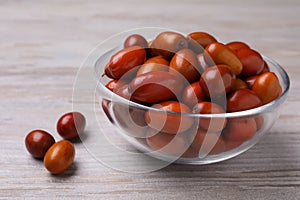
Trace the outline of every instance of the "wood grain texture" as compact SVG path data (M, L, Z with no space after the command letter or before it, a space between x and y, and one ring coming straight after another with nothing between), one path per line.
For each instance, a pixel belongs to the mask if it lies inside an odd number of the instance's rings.
M240 1L236 0L220 1L216 0L166 1L151 0L141 1L132 0L120 2L113 0L107 1L85 0L6 1L0 0L0 132L0 199L120 199L264 199L300 199L300 115L298 111L300 99L300 70L299 66L300 48L300 1L294 0ZM161 170L145 174L128 174L115 171L100 164L92 157L81 143L76 144L76 162L67 172L60 176L51 176L44 168L42 163L30 157L24 148L24 137L31 129L40 128L51 131L58 140L59 138L55 132L55 123L61 114L72 109L72 88L78 68L91 49L111 35L130 29L145 26L157 26L171 28L185 33L197 30L207 31L217 36L220 41L242 40L247 42L264 54L274 59L284 66L290 76L292 82L290 95L283 107L280 118L263 140L250 150L235 158L217 164L202 166L171 165Z

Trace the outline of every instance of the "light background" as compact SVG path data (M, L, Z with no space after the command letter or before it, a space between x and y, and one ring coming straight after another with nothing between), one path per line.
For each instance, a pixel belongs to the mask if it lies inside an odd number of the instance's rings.
M30 199L60 198L80 199L85 197L97 199L174 199L300 199L300 139L299 126L300 70L299 66L300 48L300 2L296 0L273 0L263 1L259 0L245 1L236 0L172 1L155 0L147 1L115 1L77 0L73 1L59 0L32 1L0 0L0 199L28 197ZM111 35L130 29L152 26L171 28L181 32L206 31L216 36L220 41L243 40L262 53L274 59L285 67L290 76L292 85L289 97L283 108L281 117L264 139L249 151L233 159L217 164L205 166L194 166L172 165L162 170L148 174L136 175L121 173L102 166L94 160L80 143L76 144L76 162L65 174L57 177L51 176L44 168L42 163L31 158L26 151L24 145L24 137L32 129L41 128L52 132L58 140L59 138L55 132L55 124L60 115L72 108L72 88L78 68L91 49Z

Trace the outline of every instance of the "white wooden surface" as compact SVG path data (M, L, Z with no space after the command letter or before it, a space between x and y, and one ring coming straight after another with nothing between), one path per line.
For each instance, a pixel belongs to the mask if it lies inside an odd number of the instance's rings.
M145 1L116 1L76 0L34 1L0 0L0 199L43 199L120 199L284 199L300 199L300 115L298 111L300 99L300 70L299 66L300 48L300 2L296 0L270 0L262 1L258 0L246 1L233 0L221 1L216 0L190 1L153 0ZM78 68L91 49L106 38L121 31L145 26L157 26L171 28L186 33L199 30L207 31L217 36L220 41L244 40L264 54L274 59L284 66L289 73L292 83L289 97L283 108L281 117L263 140L247 152L233 159L213 165L201 166L172 165L161 170L146 174L125 174L105 167L94 160L81 143L76 144L76 162L67 172L60 176L51 176L44 168L42 163L30 157L24 148L24 136L32 129L41 128L51 131L59 139L55 132L55 122L62 113L72 109L72 88Z

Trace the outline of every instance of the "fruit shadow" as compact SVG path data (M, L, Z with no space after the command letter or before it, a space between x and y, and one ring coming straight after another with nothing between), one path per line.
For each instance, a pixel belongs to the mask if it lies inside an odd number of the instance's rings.
M66 181L70 179L74 176L77 175L78 169L78 164L75 160L73 163L67 170L60 174L50 174L51 177L54 182L61 182L62 180Z
M80 134L80 136L73 139L70 139L70 143L71 142L74 144L78 144L84 142L88 137L90 133L88 132L90 131L84 131L84 132Z

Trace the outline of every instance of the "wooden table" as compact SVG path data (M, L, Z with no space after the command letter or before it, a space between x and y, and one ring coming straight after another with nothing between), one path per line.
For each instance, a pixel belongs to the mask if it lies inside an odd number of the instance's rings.
M0 119L0 199L26 198L31 199L119 199L283 199L300 199L300 136L299 132L300 70L299 66L300 48L300 1L293 0L240 1L236 0L220 1L205 0L201 1L160 1L156 0L146 1L136 1L132 0L120 2L113 0L103 2L94 0L16 1L4 1L0 2ZM251 149L235 158L216 164L201 166L171 165L158 171L142 174L131 174L119 172L103 166L90 155L82 143L76 143L76 161L70 169L60 176L52 176L44 168L42 162L33 159L26 151L24 145L24 137L32 129L41 128L52 132L56 139L61 139L55 132L55 123L61 114L72 109L72 88L79 66L92 48L110 36L125 30L146 26L155 26L171 28L186 33L193 31L207 31L217 36L220 41L242 40L247 42L264 54L274 59L284 66L291 78L291 91L282 111L282 115L264 139Z

